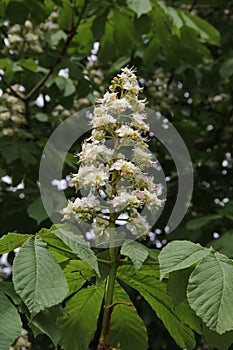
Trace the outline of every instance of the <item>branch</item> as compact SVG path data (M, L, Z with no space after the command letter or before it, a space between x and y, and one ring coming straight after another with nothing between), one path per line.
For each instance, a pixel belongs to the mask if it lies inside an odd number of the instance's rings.
M192 12L195 7L197 3L197 0L193 0L192 4L191 5L189 10L187 11Z
M86 0L83 7L76 25L74 25L68 33L67 38L65 44L56 60L50 67L48 71L44 77L37 83L25 97L26 100L29 100L35 92L36 92L41 88L51 75L53 73L54 69L62 60L65 56L70 43L74 37L76 33L82 19L84 15L88 2L88 0Z
M10 90L13 95L21 100L25 103L29 101L35 92L37 92L45 83L51 75L53 73L54 69L62 60L65 56L70 43L75 35L82 19L84 15L88 2L88 0L86 0L82 9L79 16L77 23L72 27L68 33L66 41L63 47L56 60L48 69L48 71L36 85L25 95L22 94L13 89L9 83L5 80L3 75L1 74L0 73L0 77L5 86Z
M214 4L201 4L197 5L194 3L198 2L194 0L193 3L194 4L188 5L181 5L181 9L187 10L188 11L195 9L201 9L199 10L204 9L209 9L213 8L216 9L224 7L222 6L224 5Z
M23 101L25 101L25 96L19 92L13 89L11 85L5 80L4 75L0 74L0 78L6 87L11 91L12 95L13 95Z

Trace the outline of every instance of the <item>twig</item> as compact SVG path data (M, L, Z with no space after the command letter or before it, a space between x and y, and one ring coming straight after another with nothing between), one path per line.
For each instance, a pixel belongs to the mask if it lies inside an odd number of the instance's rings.
M76 33L82 19L84 15L88 2L88 0L86 0L82 9L80 13L80 15L77 22L70 30L67 35L67 38L65 44L57 58L55 62L49 67L48 71L36 85L25 95L22 94L13 89L10 85L4 78L2 74L0 74L0 76L5 86L10 89L11 93L16 97L25 102L30 100L34 93L38 91L45 83L51 75L53 72L55 67L59 64L66 53L69 45Z
M13 95L18 98L22 100L23 101L25 100L25 96L19 92L12 88L12 86L5 80L4 75L0 74L0 78L6 87L11 91L12 95Z
M59 64L66 53L70 43L75 35L82 19L86 9L88 2L87 0L86 0L83 7L76 25L74 25L68 33L66 41L64 46L55 62L51 65L48 71L44 77L37 83L25 97L25 99L29 100L35 92L39 90L41 86L43 86L53 72L55 67Z
M133 304L129 302L116 302L106 307L107 310L111 309L115 309L113 308L117 305L119 305L132 306Z
M197 0L193 0L192 4L191 5L189 10L187 11L192 12L195 7L197 3Z

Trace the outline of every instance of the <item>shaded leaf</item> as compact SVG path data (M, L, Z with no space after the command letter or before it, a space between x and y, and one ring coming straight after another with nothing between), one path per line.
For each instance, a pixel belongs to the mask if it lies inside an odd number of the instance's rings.
M145 350L148 348L148 344L147 333L146 328L142 320L139 316L136 309L133 305L127 294L121 286L117 283L115 284L114 297L113 302L123 302L131 304L131 306L117 304L114 308L112 315L110 327L110 331L108 339L108 343L113 347L120 347L121 350Z
M65 296L67 297L76 292L88 281L90 281L91 277L93 277L95 274L94 270L91 268L89 264L84 261L76 260L70 260L63 270L64 273L69 287L69 293Z
M7 295L7 296L11 298L11 299L16 305L20 305L21 301L20 297L16 294L13 283L11 282L1 282L0 285L0 291Z
M61 306L59 304L48 309L39 312L34 318L30 320L29 325L32 329L34 334L34 336L36 336L40 334L46 334L52 340L54 345L57 346L58 343L60 338L61 333L59 328L56 323L57 318L63 316L64 312Z
M166 284L162 282L155 278L151 278L151 275L142 274L138 273L132 273L129 271L122 274L118 274L119 278L125 283L134 288L141 294L150 305L157 315L163 322L165 326L178 345L182 348L191 349L195 348L195 337L191 328L187 325L180 319L176 313L171 297L167 293L166 288Z
M17 337L21 335L22 326L20 317L17 311L17 310L5 295L0 290L0 310L1 314L0 321L0 349L3 350L9 350L10 346L14 341Z
M45 210L42 201L40 197L36 199L28 206L28 207L27 211L30 217L36 220L37 224L39 224L44 221L44 220L48 218L48 215Z
M215 220L222 218L222 215L216 214L212 214L214 215L210 215L198 218L188 221L186 227L188 228L186 229L193 230L198 229L209 223L210 221Z
M36 72L37 71L37 67L38 67L34 60L32 58L29 58L25 59L21 59L21 60L17 62L17 64L24 68L25 68L32 72Z
M64 311L68 314L67 315L58 319L58 323L62 333L61 338L61 342L63 346L66 350L87 350L89 344L93 337L97 327L97 322L104 295L105 287L105 283L101 283L103 284L97 286L93 285L81 290L77 293L68 301Z
M189 277L194 268L190 267L188 268L172 272L169 274L168 285L168 293L172 298L173 302L175 306L180 304L182 301L186 299L186 293L188 282Z
M181 12L181 16L182 16L187 26L195 30L200 36L203 42L207 42L213 45L220 45L220 35L219 31L208 22L199 17L192 14L188 12Z
M68 226L62 225L58 226L57 224L57 229L53 231L55 235L61 239L74 253L76 253L79 258L87 262L96 272L99 276L99 270L98 265L97 258L94 253L91 249L87 244L83 236L78 232L76 227L73 227L75 231L72 231L72 226Z
M217 250L226 255L229 257L233 257L233 230L231 230L223 234L217 239L214 240L210 242L210 245L216 249L214 250Z
M207 343L213 346L214 346L214 348L221 350L227 350L233 342L233 331L228 332L224 334L220 335L217 333L211 330L204 325L203 328L203 336Z

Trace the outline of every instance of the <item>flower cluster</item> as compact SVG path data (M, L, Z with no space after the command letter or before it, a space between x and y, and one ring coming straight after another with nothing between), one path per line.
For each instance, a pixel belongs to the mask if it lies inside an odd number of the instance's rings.
M38 26L34 27L31 21L27 19L23 25L16 24L9 28L7 35L6 43L7 43L4 49L6 53L10 53L10 54L14 53L25 52L29 50L39 53L43 52L42 42L45 38L45 32L52 32L60 28L56 22L58 15L57 11L53 11L47 19Z
M0 98L0 126L2 130L3 135L11 136L19 131L19 128L21 125L26 123L25 114L25 106L22 100L12 95L9 89L7 89L2 95ZM23 87L17 84L12 86L12 87L15 91L20 92L20 90L24 88Z
M126 229L133 235L137 237L149 234L150 227L146 217L141 214L146 205L149 209L161 207L163 201L158 198L157 186L154 182L154 178L144 172L145 168L153 167L155 163L149 150L147 135L150 126L146 123L145 100L140 100L138 96L142 89L139 85L134 70L126 67L112 81L109 89L94 107L93 116L90 123L93 129L90 137L84 141L81 151L78 155L80 164L78 172L72 176L72 183L78 191L84 189L89 191L88 196L69 201L67 207L63 209L64 219L73 219L78 222L82 220L90 222L91 219L94 235L108 238L109 227L115 227L119 220L126 221Z

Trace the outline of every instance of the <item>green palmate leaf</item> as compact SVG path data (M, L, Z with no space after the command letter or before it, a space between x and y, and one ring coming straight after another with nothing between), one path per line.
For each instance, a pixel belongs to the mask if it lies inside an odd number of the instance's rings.
M12 304L6 296L0 290L0 311L1 315L0 320L0 349L3 350L9 350L10 346L14 341L17 337L21 335L22 326L19 314L18 314L17 310Z
M187 294L190 305L196 313L210 329L215 331L220 334L228 331L233 330L233 311L232 307L233 293L233 262L225 256L217 252L205 257L197 266L192 273L189 279Z
M3 236L0 240L0 254L4 254L14 250L15 249L21 246L28 238L32 236L33 235L26 234L12 233L8 233L8 234Z
M114 303L121 302L128 303L132 306L128 306L123 304L115 305L112 315L110 327L110 331L108 339L108 343L113 347L118 347L122 350L145 350L148 348L148 344L147 333L146 328L142 320L139 316L136 309L131 302L128 295L120 285L116 282L114 293Z
M13 267L13 281L16 292L22 299L32 314L34 315L45 309L60 303L68 292L68 286L63 273L60 267L56 262L54 257L51 252L47 249L47 245L38 236L29 239L25 242L14 260Z
M99 270L98 265L97 258L94 253L91 249L87 244L83 236L77 232L77 228L75 227L74 226L75 231L72 231L72 226L60 225L57 229L53 231L55 235L61 239L74 253L76 253L79 258L87 262L96 272L99 276Z
M127 0L127 4L130 9L134 11L137 15L139 17L143 14L148 13L152 8L151 4L149 0Z
M173 271L181 270L190 266L202 259L211 253L210 249L205 248L198 244L188 241L173 241L166 246L161 252L159 256L159 259L161 271L161 279L163 279L165 275Z
M69 292L67 296L65 297L67 297L73 294L79 290L84 284L85 283L91 279L95 274L94 270L84 261L76 260L72 260L68 262L63 270L64 273L69 287Z
M33 330L34 336L36 336L40 334L45 334L49 336L49 337L53 342L56 347L58 343L60 338L61 333L59 328L57 324L56 323L57 318L63 316L64 312L61 306L59 304L48 309L42 311L29 321L29 325L32 330Z
M143 263L145 261L149 254L149 249L140 243L139 242L127 240L127 242L126 240L121 248L121 254L129 257L132 261L134 265L136 270L139 270Z
M88 287L82 290L75 294L68 302L65 308L67 315L63 317L58 319L58 323L62 333L61 338L61 343L65 350L87 350L88 346L94 335L97 327L97 322L103 299L104 295L105 287L105 282L97 286L93 285Z
M191 349L195 348L195 337L193 332L191 328L184 322L180 319L176 311L171 298L167 293L167 289L166 284L162 282L155 278L152 278L153 268L151 268L152 272L147 275L145 272L144 274L138 273L132 273L130 269L128 271L124 270L124 274L122 274L119 268L118 276L120 280L132 287L136 289L145 299L151 306L156 313L158 317L162 320L165 326L178 345L182 348Z

